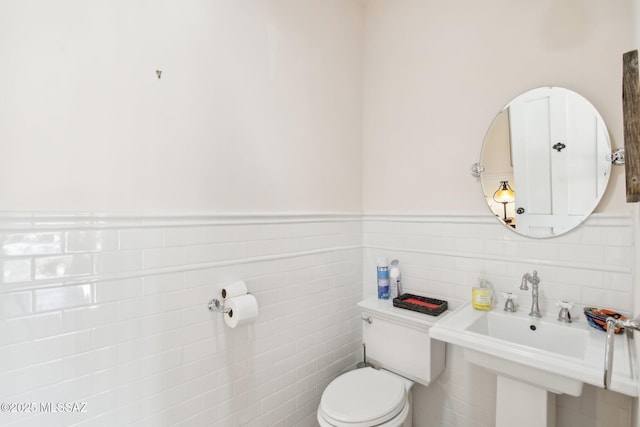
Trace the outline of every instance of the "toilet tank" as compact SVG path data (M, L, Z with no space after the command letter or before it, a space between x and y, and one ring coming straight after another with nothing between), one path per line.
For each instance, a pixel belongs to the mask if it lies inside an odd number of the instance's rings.
M377 368L383 368L419 383L427 386L443 371L445 364L445 342L430 339L429 330L438 318L404 309L393 307L391 300L379 300L375 297L361 301L358 305L362 315L363 341L366 345L367 360Z

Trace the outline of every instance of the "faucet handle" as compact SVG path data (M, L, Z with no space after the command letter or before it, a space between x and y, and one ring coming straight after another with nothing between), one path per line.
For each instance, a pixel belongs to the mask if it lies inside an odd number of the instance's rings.
M516 312L515 304L514 301L517 300L517 295L515 295L511 293L503 293L503 297L506 299L505 302L504 311L511 312Z
M557 306L562 308L571 309L574 307L574 303L572 302L561 300L563 301L558 301L556 304Z
M558 314L558 319L556 320L566 323L572 323L570 311L569 310L573 308L574 304L573 302L563 301L558 301L556 305L561 308Z

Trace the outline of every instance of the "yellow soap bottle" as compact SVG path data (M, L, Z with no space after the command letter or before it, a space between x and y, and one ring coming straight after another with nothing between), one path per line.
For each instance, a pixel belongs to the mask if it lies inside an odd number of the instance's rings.
M475 309L482 310L491 310L493 307L493 292L492 285L486 279L482 278L480 282L479 286L472 288L472 305Z

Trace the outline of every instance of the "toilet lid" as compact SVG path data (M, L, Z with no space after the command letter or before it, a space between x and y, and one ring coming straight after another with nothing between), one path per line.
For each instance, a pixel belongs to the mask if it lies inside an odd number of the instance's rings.
M406 403L406 388L401 379L372 368L363 368L354 370L344 374L333 380L327 387L322 396L320 404L320 410L325 419L335 426L348 426L353 427L361 425L371 426L388 421L401 412Z

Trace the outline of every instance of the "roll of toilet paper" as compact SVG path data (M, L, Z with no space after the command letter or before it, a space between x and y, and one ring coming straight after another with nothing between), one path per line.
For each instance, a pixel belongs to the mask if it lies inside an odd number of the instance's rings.
M228 300L228 299L247 294L248 292L246 284L242 281L238 281L227 285L223 286L220 291L220 295L223 300Z
M230 310L224 314L224 318L225 322L229 327L234 328L252 321L258 316L258 306L256 298L250 294L246 294L236 297L230 298L225 301L225 308Z

